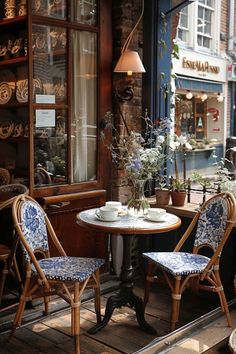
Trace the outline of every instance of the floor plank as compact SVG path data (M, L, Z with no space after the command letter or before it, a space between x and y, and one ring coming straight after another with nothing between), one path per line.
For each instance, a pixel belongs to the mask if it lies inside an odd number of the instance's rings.
M123 307L114 310L112 317L106 327L94 335L87 334L87 331L96 323L96 319L93 300L83 302L81 306L81 332L80 336L81 344L81 354L130 354L139 350L150 343L156 338L160 337L167 334L169 330L169 322L171 298L169 290L161 284L156 284L152 289L149 302L146 307L145 315L146 321L154 327L157 331L157 335L151 335L144 332L139 328L133 308ZM60 300L54 298L50 304L51 315L46 316L42 316L42 306L40 302L31 309L27 309L25 313L24 323L31 319L31 313L38 314L37 320L18 329L10 342L7 342L8 337L8 333L2 333L0 336L0 354L14 354L18 353L25 354L68 354L74 353L74 344L73 339L70 334L71 328L71 317L69 308L63 309L55 313L53 309L56 303L56 308L61 307ZM186 292L182 301L179 326L187 323L207 312L218 305L216 301L209 301L203 297L194 295ZM9 321L13 319L15 310L7 312L5 318L3 313L0 313L0 332L1 330L1 323ZM104 315L107 299L115 292L104 294L101 299L102 309L102 315ZM143 285L137 284L135 287L135 292L138 296L143 297Z

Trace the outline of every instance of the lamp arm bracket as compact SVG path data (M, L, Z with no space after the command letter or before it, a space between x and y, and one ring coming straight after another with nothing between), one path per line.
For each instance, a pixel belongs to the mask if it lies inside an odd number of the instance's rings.
M132 39L133 35L143 16L144 10L144 0L142 0L142 8L141 13L134 27L128 36L124 44L122 49L121 53L122 55L124 51L127 50Z
M116 98L120 101L122 102L127 101L133 100L132 99L134 94L133 90L131 86L129 86L125 87L125 88L121 90L122 89L116 89L114 93Z

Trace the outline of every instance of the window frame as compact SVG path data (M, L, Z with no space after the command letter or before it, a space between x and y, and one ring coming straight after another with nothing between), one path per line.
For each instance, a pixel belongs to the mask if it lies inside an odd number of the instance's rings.
M99 137L100 135L100 124L106 112L111 110L112 102L112 15L112 4L104 0L98 0L97 19L97 25L88 25L79 23L72 20L70 8L72 2L66 1L69 7L68 18L63 21L63 27L68 28L68 61L67 68L68 82L70 83L72 72L71 73L72 63L72 44L70 34L72 30L88 30L97 33L97 109L97 118L96 122L97 138L96 147L97 145L96 160L96 179L92 180L77 182L72 182L71 167L70 161L72 152L70 139L71 133L71 109L68 105L68 154L67 152L68 160L67 166L68 176L68 182L62 185L48 185L47 188L42 188L31 185L31 194L35 197L45 197L57 194L80 192L86 193L100 189L106 189L109 184L111 169L107 168L107 164L101 163L103 161L107 161L108 165L111 161L110 155L108 150L104 145ZM46 18L41 18L35 16L31 18L33 24L53 24L62 23L62 21ZM68 84L68 103L71 97L72 84ZM31 156L30 160L33 162L34 151L31 149ZM31 170L30 175L33 174Z
M189 6L186 6L181 10L179 14L179 23L177 29L177 40L178 40L182 43L187 44L189 41ZM183 15L187 17L187 27L183 26L181 23L181 18ZM185 32L186 34L186 41L179 37L179 30L181 30ZM186 9L186 13L185 14L182 10L185 9Z

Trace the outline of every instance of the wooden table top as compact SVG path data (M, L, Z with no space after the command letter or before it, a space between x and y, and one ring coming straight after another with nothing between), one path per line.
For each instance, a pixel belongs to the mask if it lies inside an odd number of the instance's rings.
M151 221L146 218L138 217L134 217L126 213L118 217L116 221L109 222L97 219L96 212L97 208L80 212L77 216L77 222L81 225L97 231L101 231L105 232L127 234L151 234L162 233L170 231L176 229L181 225L181 221L179 217L175 215L168 212L166 215L165 220L156 222Z

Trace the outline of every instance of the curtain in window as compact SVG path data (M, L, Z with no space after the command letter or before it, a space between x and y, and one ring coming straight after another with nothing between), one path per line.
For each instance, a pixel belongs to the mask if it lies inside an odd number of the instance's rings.
M73 70L72 101L72 128L71 132L72 136L72 182L79 182L93 180L96 178L96 159L97 131L96 127L97 121L97 39L96 34L84 31L73 31L72 35L73 57Z

